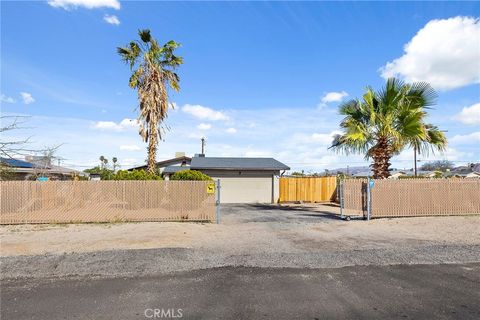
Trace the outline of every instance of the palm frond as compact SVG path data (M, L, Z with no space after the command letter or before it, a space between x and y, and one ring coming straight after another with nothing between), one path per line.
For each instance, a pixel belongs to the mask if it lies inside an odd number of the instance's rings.
M151 34L149 29L142 29L144 30L139 30L138 33L140 37L141 40L145 43L147 43L151 41Z

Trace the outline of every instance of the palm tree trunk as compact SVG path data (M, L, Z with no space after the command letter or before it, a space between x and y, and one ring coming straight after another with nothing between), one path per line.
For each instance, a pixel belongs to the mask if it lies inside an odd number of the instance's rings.
M149 125L148 148L148 172L151 174L157 174L156 161L156 156L158 141L158 131L155 123L152 121Z
M390 175L389 168L391 164L390 161L392 154L390 145L388 143L387 139L383 138L380 138L375 146L371 149L371 155L374 161L372 165L373 173L373 179L387 179Z

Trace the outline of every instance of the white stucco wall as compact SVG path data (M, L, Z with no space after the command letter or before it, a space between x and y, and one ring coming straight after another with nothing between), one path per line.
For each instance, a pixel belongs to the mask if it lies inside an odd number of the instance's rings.
M219 177L221 189L220 198L220 203L271 203L272 199L272 177Z
M279 171L275 171L247 170L243 171L229 170L220 170L199 170L211 177L215 180L220 179L221 187L221 203L273 203L277 201L279 194L279 181L278 179ZM273 188L273 195L272 192L272 186Z

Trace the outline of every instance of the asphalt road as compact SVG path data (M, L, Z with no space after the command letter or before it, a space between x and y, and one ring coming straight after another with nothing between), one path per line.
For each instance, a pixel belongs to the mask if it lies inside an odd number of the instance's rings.
M1 300L1 319L157 319L164 318L203 319L480 319L480 263L475 264L371 266L355 266L332 269L286 269L229 267L185 272L147 277L107 279L103 278L7 280L2 281Z

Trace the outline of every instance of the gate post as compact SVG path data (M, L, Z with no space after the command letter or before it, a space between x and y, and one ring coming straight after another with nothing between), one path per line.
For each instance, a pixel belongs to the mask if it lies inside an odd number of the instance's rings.
M367 220L369 220L371 219L372 203L371 191L374 185L374 180L373 180L370 178L368 178L367 183Z
M339 179L338 188L338 194L340 205L340 218L343 219L344 217L343 210L344 206L343 191L343 180L341 179Z
M220 191L221 187L220 183L220 179L217 179L216 186L216 203L215 201L216 207L216 223L219 224L220 222Z

